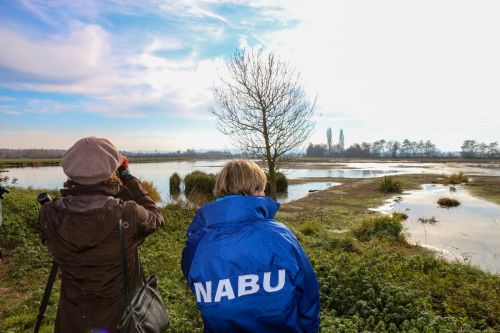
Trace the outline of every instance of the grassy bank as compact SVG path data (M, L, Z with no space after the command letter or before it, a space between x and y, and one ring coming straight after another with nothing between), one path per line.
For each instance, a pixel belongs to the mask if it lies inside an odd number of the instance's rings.
M60 165L60 159L0 159L0 169L4 168L27 167L34 167L51 166L55 166Z
M368 158L342 157L300 157L293 161L295 164L306 163L364 163L383 162L406 163L460 163L483 164L487 163L496 164L500 162L500 158L477 158L473 159L458 157L393 157L372 157ZM181 161L206 160L225 160L238 157L214 157L192 156L164 156L156 157L128 157L130 163L155 163ZM27 167L36 167L60 165L61 159L0 159L0 168ZM307 168L311 168L311 165L307 165ZM322 166L316 166L318 169Z
M484 198L495 203L500 204L500 177L488 177L472 177L472 181L467 184L466 188L476 195Z
M341 179L343 185L312 194L305 198L282 206L278 218L295 232L309 255L320 280L322 309L322 332L495 332L500 330L500 278L468 266L436 259L429 251L407 244L401 234L401 221L397 218L385 217L369 212L366 208L380 205L389 195L379 192L380 179ZM4 223L1 228L0 241L5 249L6 262L0 266L0 332L28 332L32 329L50 265L50 258L44 246L40 244L37 234L37 205L34 191L13 189L4 202ZM184 239L184 233L195 211L180 205L164 207L163 212L167 222L165 229L150 236L140 250L146 271L158 273L161 293L167 304L171 315L170 332L202 332L202 324L194 299L187 287L180 270L180 257ZM405 189L416 188L419 184L439 181L435 175L409 175L396 177ZM45 332L52 332L58 294L57 287L47 314ZM495 191L488 181L478 182L476 178L470 184L486 194Z
M0 159L0 168L30 167L55 166L60 165L61 159ZM224 160L229 158L220 158L198 157L185 157L181 156L175 157L168 157L165 156L161 157L129 157L128 159L130 163L151 163L170 162L177 161L210 160Z

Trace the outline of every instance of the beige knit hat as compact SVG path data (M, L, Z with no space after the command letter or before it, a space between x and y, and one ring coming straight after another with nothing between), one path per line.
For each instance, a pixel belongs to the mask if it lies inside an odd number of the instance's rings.
M65 174L76 183L84 185L97 184L108 179L116 171L120 164L120 153L112 143L105 138L88 137L79 140L69 149L64 154L62 160L62 167Z

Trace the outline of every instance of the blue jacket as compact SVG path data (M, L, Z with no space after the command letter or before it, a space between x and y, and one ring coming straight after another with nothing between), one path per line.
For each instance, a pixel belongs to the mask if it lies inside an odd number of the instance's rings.
M256 332L260 333L275 332L317 332L319 327L319 285L309 259L294 235L286 226L273 220L280 204L270 198L259 196L229 196L207 204L199 210L187 231L187 240L182 256L182 269L192 291L195 295L202 314L206 332Z

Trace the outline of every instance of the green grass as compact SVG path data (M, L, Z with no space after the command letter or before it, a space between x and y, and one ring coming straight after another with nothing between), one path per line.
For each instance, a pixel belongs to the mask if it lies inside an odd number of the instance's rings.
M402 191L402 186L400 182L393 177L391 176L384 176L382 180L380 182L380 190L384 193L401 193Z
M0 159L0 170L1 168L24 167L34 167L51 166L60 165L61 159Z
M295 232L309 256L320 280L321 312L322 317L321 332L500 332L500 305L498 301L500 290L500 278L463 264L451 263L438 259L429 251L407 243L401 234L402 216L383 216L368 212L366 208L379 205L387 196L379 191L379 179L346 180L344 185L311 195L306 198L282 207L277 219L286 224ZM0 241L5 249L6 263L0 266L0 332L31 332L46 281L51 259L45 247L41 244L37 235L37 216L39 207L35 200L36 194L33 190L14 189L4 200L4 222L0 230ZM170 313L170 332L202 332L202 322L194 299L181 273L180 261L185 231L195 213L191 207L178 204L161 208L167 223L164 228L148 237L140 250L146 273L156 273L159 278L159 289ZM47 314L43 332L52 332L60 286L56 285ZM399 176L398 180L408 189L433 179L429 175Z
M486 176L480 177L474 177L470 182L466 184L465 188L470 191L474 194L478 196L482 197L490 201L500 204L500 177Z

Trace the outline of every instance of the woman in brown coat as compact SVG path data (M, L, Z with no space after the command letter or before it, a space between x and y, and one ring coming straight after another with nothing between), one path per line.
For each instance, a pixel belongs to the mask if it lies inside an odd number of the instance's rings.
M140 281L137 247L147 235L163 226L163 218L155 204L136 178L129 174L127 161L108 140L92 137L78 140L64 155L62 161L63 170L70 179L65 185L65 189L61 190L62 198L45 204L40 211L40 224L47 240L48 247L59 265L62 276L61 289L55 328L56 332L86 333L91 332L116 332L116 326L125 308L120 249L120 242L118 222L122 218L125 229L125 237L129 276L129 284L133 295L138 288Z

